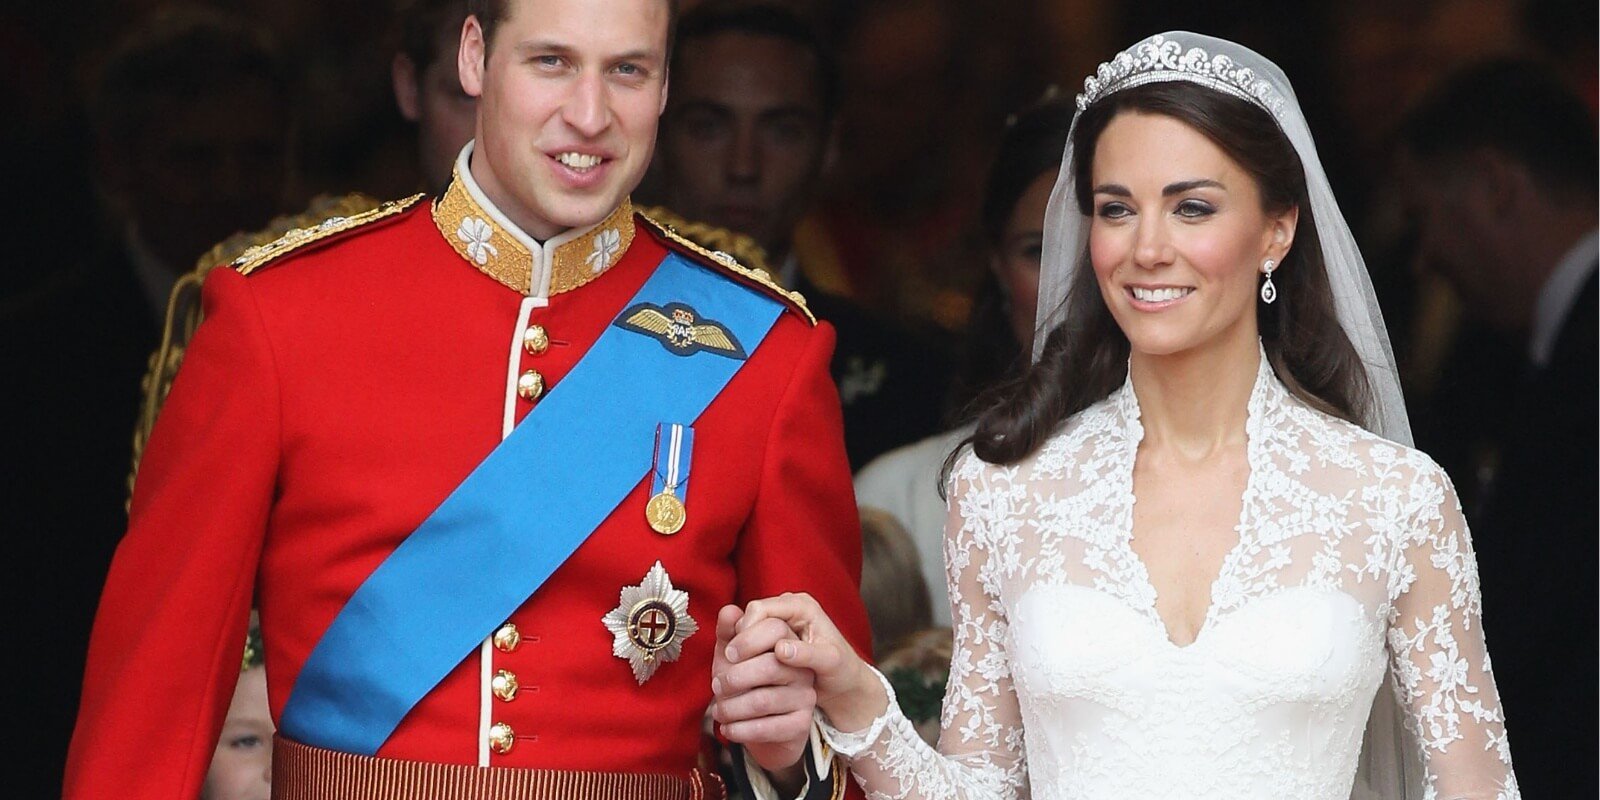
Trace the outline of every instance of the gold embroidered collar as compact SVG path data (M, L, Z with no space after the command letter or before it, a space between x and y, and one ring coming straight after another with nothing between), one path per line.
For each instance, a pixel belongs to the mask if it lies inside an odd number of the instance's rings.
M469 143L458 159L452 181L445 194L433 203L433 219L442 235L465 261L505 286L526 296L547 297L575 289L593 280L623 257L635 237L632 202L626 198L610 215L592 227L566 231L541 244L530 237L496 209L478 189L467 166L473 144Z

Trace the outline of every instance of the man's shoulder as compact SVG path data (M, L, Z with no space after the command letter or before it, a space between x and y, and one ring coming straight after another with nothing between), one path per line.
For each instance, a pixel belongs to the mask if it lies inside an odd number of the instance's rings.
M400 200L383 202L351 213L325 216L302 226L289 227L275 239L248 247L227 262L227 266L247 277L307 255L325 252L338 245L366 239L388 229L418 207L425 195L417 194Z
M714 249L679 232L676 225L658 218L656 214L640 211L635 213L640 228L648 233L664 248L712 271L747 289L776 299L790 311L811 326L817 324L817 318L808 307L805 298L800 293L782 288L762 266L744 264L740 258L726 251Z

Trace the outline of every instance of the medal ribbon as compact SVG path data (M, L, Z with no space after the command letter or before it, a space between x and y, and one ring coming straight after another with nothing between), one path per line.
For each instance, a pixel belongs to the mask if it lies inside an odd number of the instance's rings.
M693 428L679 423L664 423L656 427L656 454L651 493L652 497L669 491L686 505L689 468L692 463ZM664 448L667 456L665 462L660 458Z
M746 362L713 353L673 354L655 339L613 323L569 373L360 586L325 631L301 669L280 718L282 734L303 744L359 755L375 755L409 711L524 603L641 482L638 468L651 458L651 432L665 419L696 420ZM783 311L782 303L676 254L668 255L625 308L679 302L717 320L753 353Z

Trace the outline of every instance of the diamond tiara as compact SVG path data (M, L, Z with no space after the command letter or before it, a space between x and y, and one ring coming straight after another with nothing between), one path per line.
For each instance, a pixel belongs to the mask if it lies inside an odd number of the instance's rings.
M1081 111L1104 97L1123 89L1165 80L1186 80L1253 102L1277 118L1284 101L1268 79L1258 77L1249 67L1239 66L1227 55L1212 56L1199 46L1186 49L1179 43L1156 35L1119 54L1112 60L1099 65L1095 74L1084 79L1084 92L1076 96L1076 107Z

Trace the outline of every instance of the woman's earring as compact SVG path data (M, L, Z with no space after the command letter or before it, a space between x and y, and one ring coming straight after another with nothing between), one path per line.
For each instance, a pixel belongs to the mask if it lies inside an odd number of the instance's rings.
M1276 299L1277 295L1277 291L1272 279L1272 273L1276 269L1277 265L1275 261L1268 259L1263 264L1263 271L1265 275L1265 280L1260 289L1260 296L1262 301L1267 304L1272 304Z

